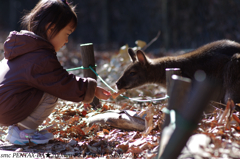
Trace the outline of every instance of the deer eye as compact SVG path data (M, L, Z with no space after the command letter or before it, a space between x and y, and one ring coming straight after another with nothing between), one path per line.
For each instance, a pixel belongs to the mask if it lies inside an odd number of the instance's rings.
M130 72L130 74L128 75L132 76L136 75L136 72Z

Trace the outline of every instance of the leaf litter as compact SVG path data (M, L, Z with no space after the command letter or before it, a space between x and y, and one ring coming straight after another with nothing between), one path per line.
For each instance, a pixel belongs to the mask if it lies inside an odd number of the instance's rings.
M106 101L100 101L102 107L94 109L88 104L78 103L66 101L60 99L57 106L51 114L43 123L39 128L39 130L45 129L54 134L55 139L47 144L41 145L35 145L31 143L25 146L21 146L13 145L5 141L7 131L7 127L3 126L0 127L0 150L8 150L16 152L28 152L58 154L65 155L66 158L95 158L99 157L112 158L155 158L158 152L162 124L164 123L164 114L161 109L167 106L167 100L149 103L139 103L130 101L121 97L113 98ZM240 104L235 104L230 99L225 107L219 104L212 102L208 106L212 108L212 111L203 114L203 116L192 136L191 140L183 150L179 158L188 158L189 156L201 158L240 158L240 126L239 113L233 109ZM89 126L87 122L88 118L98 114L104 113L110 110L132 110L145 120L145 131L141 132L139 131L119 129L107 124L96 124ZM127 55L128 44L121 48L119 52L115 54L110 58L101 59L100 53L96 53L97 62L100 67L96 70L102 78L114 89L115 82L128 64L131 61ZM165 89L157 85L152 84L150 85L141 87L124 93L125 96L136 97L143 99L147 99L164 97L166 93ZM147 45L141 41L135 43L140 45L134 49ZM98 86L107 87L99 81L98 81ZM196 149L194 149L192 145L195 145ZM81 71L79 76L82 76ZM199 145L199 140L201 140Z

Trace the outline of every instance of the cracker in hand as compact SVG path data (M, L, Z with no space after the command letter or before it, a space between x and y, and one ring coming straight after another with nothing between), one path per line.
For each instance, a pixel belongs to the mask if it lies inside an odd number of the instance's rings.
M123 89L119 90L117 93L113 93L112 96L113 99L117 98L119 95L127 91L125 90L127 89Z

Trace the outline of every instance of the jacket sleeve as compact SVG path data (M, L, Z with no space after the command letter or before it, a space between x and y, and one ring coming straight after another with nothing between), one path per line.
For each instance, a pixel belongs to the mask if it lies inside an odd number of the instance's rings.
M38 89L53 95L59 98L66 100L77 102L91 103L94 97L97 84L95 79L89 78L82 78L69 73L62 67L57 58L55 54L50 54L50 55L43 57L39 58L37 62L35 62L31 68L29 70L29 80L32 86Z
M96 80L95 80L91 78L87 78L88 84L88 85L85 96L82 102L87 103L91 103L92 102L95 95L96 86L97 86Z

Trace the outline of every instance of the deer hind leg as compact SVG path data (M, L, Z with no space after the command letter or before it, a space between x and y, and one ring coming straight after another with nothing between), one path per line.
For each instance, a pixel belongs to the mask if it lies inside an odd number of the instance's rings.
M225 102L227 102L228 98L232 99L235 103L240 103L240 53L237 53L232 56L231 61L228 62L224 70L224 86L226 89L225 97L224 98Z

